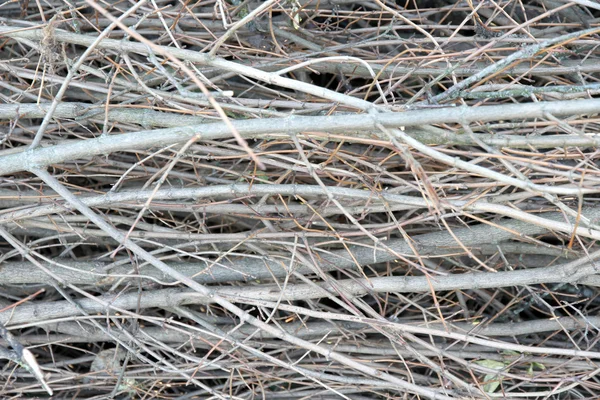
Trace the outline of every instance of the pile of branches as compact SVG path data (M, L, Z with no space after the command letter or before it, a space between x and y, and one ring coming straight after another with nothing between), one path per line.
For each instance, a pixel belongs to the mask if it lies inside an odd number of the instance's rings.
M600 7L595 1L503 1L277 0L136 1L48 0L0 4L0 397L70 399L335 399L470 399L595 398L600 390L599 314L600 160Z

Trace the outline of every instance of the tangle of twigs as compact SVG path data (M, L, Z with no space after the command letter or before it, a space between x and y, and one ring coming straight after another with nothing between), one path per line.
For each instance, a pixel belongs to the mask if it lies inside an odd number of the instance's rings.
M63 399L334 399L545 399L596 398L600 390L600 249L595 242L600 240L600 7L589 1L504 1L279 0L135 1L51 0L0 3L0 397Z

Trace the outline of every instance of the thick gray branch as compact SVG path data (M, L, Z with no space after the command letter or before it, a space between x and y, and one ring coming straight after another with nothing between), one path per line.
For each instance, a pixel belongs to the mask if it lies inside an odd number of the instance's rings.
M375 130L378 124L388 127L415 126L442 123L466 123L474 121L486 121L516 119L543 118L549 114L556 116L562 116L600 113L600 99L589 100L548 102L480 107L454 107L372 115L343 115L316 117L296 117L231 121L242 137L250 138L266 134L279 134L285 137L290 133L300 133L306 131L337 133L344 133L348 130ZM42 148L22 154L9 154L0 158L0 175L43 167L56 163L126 150L138 150L184 142L196 136L200 140L212 140L232 137L230 130L226 124L220 122L201 125L193 125L167 129L152 130L116 135L107 135L92 139Z
M600 137L593 135L584 136L570 135L523 136L511 135L477 134L477 139L491 146L500 147L523 148L547 148L576 146L581 148L594 147L600 147ZM174 128L215 122L199 116L193 116L147 110L120 108L110 108L108 112L108 120L112 122L131 123L138 124L144 127L161 127ZM412 137L425 144L436 145L477 145L473 138L465 134L458 134L440 129L430 130L413 127L406 131ZM0 119L8 119L41 118L46 114L49 104L0 104ZM75 119L79 121L91 118L104 118L104 109L90 108L90 104L84 103L61 103L53 114L57 118ZM363 138L376 138L380 140L389 140L387 136L377 129L360 131L357 127L349 127L344 131L345 136ZM246 135L247 138L260 138L264 139L282 135L277 133L256 133ZM23 151L16 148L8 150L12 153ZM334 134L337 130L333 127L329 131ZM334 141L342 140L338 138L328 138Z
M595 263L580 265L574 268L572 263L549 267L492 273L488 272L447 275L429 278L422 276L385 277L379 278L338 280L335 285L348 296L359 297L372 293L424 293L432 290L440 291L493 288L549 283L577 283L581 278L600 272ZM85 299L78 301L79 306L90 314L107 312L111 310L125 310L137 308L166 307L193 304L208 304L213 302L212 298L187 289L177 288L149 291L145 291L141 296L136 292L98 297L100 301L93 299ZM257 285L249 287L212 287L215 294L232 302L243 304L248 301L267 301L276 302L280 300L291 301L323 298L336 291L326 283L288 284L282 292L280 285ZM0 314L0 323L18 324L30 321L40 321L80 314L79 309L67 301L61 301L20 306L16 311L10 310Z
M186 276L194 276L201 283L213 283L238 280L267 279L273 277L285 277L288 273L288 262L284 259L245 257L225 260L207 270L207 263L195 264L170 264ZM495 244L544 233L548 229L529 223L516 220L496 221L500 229L484 224L469 227L454 229L453 232L463 245L476 250L484 244ZM326 271L355 268L357 261L360 266L392 261L398 257L382 249L373 249L367 246L349 245L352 257L345 249L323 253L317 252L320 263L319 267ZM92 262L84 263L74 263L66 260L64 264L77 270L70 270L63 267L47 265L58 275L74 283L100 284L113 282L116 278L105 275L101 264ZM444 252L463 251L455 240L446 230L413 236L413 246L422 256ZM0 281L11 282L15 284L29 282L48 282L49 278L28 263L23 262L0 265ZM386 243L394 252L410 257L414 256L413 249L402 239L392 239ZM142 269L141 274L164 281L173 282L169 276L150 267ZM600 218L600 208L587 208L582 210L583 214L592 220ZM543 214L544 218L554 222L564 220L564 215L556 212ZM131 266L125 266L109 271L110 275L123 275L131 273ZM298 272L305 274L313 271L307 266L299 264L295 266ZM520 236L515 237L514 232L519 232ZM117 198L122 194L116 193Z

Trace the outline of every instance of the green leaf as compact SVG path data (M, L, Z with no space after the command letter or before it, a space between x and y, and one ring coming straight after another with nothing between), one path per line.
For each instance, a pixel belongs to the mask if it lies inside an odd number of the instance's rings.
M497 389L499 386L501 381L501 377L493 375L485 375L484 380L483 390L487 393L494 393Z
M502 377L495 374L488 374L484 376L484 381L483 390L487 393L492 393L497 390L502 380ZM501 371L506 367L506 364L502 362L494 360L485 359L485 360L476 361L477 364L487 368L496 370Z
M545 370L545 366L543 364L536 362L531 362L528 368L527 372L531 377L534 373L534 368L540 370Z
M255 176L257 179L268 182L269 180L268 174L260 172L255 175Z
M484 360L476 361L477 364L487 368L498 370L500 370L504 369L505 365L505 363L499 361L486 359Z
M532 366L535 368L542 370L545 370L546 369L544 365L540 363L536 362L532 362Z

